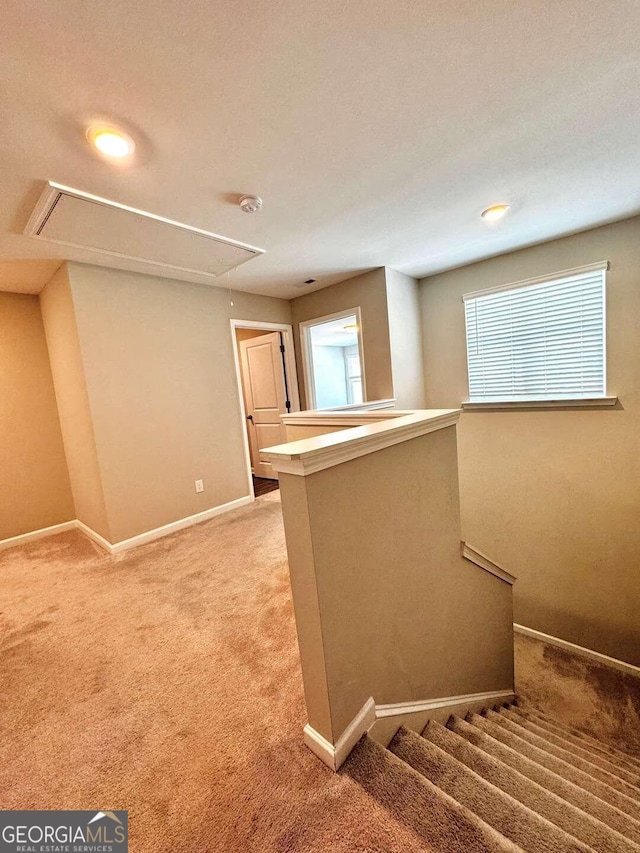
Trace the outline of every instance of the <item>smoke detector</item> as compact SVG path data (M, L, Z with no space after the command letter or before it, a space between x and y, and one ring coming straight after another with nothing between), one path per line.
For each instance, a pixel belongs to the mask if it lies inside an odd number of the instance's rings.
M249 195L242 195L239 200L239 204L243 212L248 213L252 213L260 210L263 204L262 200L259 196Z

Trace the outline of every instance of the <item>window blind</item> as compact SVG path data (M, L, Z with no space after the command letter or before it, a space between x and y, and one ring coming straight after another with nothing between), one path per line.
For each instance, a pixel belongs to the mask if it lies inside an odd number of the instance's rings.
M469 382L469 398L471 402L498 402L600 397L606 395L605 296L605 273L609 263L602 263L555 275L464 295Z

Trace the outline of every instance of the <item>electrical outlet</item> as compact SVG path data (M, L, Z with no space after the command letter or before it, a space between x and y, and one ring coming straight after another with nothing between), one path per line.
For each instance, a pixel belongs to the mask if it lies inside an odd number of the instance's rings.
M200 493L204 491L204 483L202 479L199 479L195 480L195 489L196 493Z

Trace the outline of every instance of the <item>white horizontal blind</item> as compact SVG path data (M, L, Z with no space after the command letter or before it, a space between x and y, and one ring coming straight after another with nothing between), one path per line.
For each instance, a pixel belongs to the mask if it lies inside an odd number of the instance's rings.
M470 401L478 402L588 398L606 396L605 319L605 271L608 265L604 263L533 283L503 287L464 296L465 308Z

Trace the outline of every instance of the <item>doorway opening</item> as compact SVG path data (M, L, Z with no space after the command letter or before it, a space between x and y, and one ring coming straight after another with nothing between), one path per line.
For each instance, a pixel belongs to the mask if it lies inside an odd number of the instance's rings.
M256 498L278 488L278 476L269 463L263 462L260 458L261 449L286 442L286 430L280 416L293 411L300 411L292 329L290 325L253 321L231 320L231 326L240 404L243 420L243 433L250 493Z
M310 409L338 408L360 404L366 400L360 309L355 308L300 323L300 328L306 391Z

